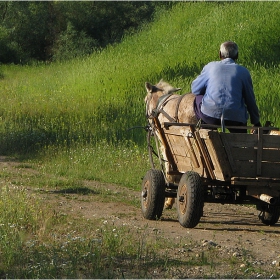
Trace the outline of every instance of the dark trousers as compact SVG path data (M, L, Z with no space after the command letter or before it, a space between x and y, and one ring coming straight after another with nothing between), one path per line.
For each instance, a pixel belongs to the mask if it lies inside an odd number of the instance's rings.
M197 119L201 119L202 123L216 125L221 125L221 119L214 118L206 115L201 112L201 107L202 103L203 95L198 95L195 97L194 104L194 109ZM224 120L224 125L227 126L245 126L248 124L244 123L246 124L240 122L228 120ZM233 133L247 133L247 129L240 129L228 128L229 131Z

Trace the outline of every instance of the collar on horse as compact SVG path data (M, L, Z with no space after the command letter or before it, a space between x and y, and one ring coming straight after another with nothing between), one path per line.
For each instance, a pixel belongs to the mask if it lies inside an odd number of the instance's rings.
M186 94L180 95L177 102L176 107L175 114L174 118L173 118L163 110L164 107L169 100L169 98L174 94L166 94L162 96L158 99L158 101L157 105L155 109L153 109L152 114L153 117L157 117L161 112L170 122L178 122L178 112L180 103L183 98Z

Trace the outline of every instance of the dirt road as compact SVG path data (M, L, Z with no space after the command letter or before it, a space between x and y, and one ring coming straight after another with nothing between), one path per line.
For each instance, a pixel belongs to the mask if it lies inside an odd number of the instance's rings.
M47 198L48 203L52 203L55 211L85 218L88 222L103 221L122 227L143 229L152 236L155 232L167 241L175 245L161 250L168 256L168 260L192 260L194 265L187 265L176 266L173 272L170 268L168 273L155 270L150 278L271 278L280 278L280 247L279 243L280 229L280 221L274 226L263 225L258 218L259 213L254 206L238 205L204 204L204 214L197 226L191 229L182 227L177 220L176 206L170 210L164 210L161 219L157 221L146 220L142 216L140 204L140 191L141 187L139 184L139 192L129 190L125 187L91 181L84 181L85 190L94 190L88 194L63 191L55 192L49 189L44 192L36 192L39 196ZM19 169L21 163L14 161L7 161L3 156L0 160L0 169L11 175L11 180L17 175L35 171L29 168ZM139 204L128 203L125 201L139 201ZM104 192L108 191L108 200ZM103 200L98 196L102 193ZM199 261L195 262L196 257Z
M237 205L205 204L204 209L204 215L197 227L191 229L182 227L179 223L177 219L176 207L170 210L164 210L162 217L159 221L152 221L143 219L140 206L140 192L129 191L129 196L139 200L139 207L133 207L121 202L103 202L93 201L89 203L75 200L71 200L71 206L68 201L64 206L60 203L60 207L67 207L73 210L88 219L93 220L98 218L104 221L114 223L114 225L145 229L148 232L152 233L156 231L158 235L175 244L174 248L168 251L169 258L182 260L196 257L201 258L202 254L207 253L207 266L195 265L188 269L177 271L167 275L177 278L252 278L279 278L280 274L280 248L279 244L280 228L279 222L274 226L267 226L262 224L258 217L259 213L254 206L242 205ZM120 186L116 186L91 182L87 182L86 186L96 188L107 189L116 194L127 193L127 189ZM156 278L164 278L165 274L152 276Z

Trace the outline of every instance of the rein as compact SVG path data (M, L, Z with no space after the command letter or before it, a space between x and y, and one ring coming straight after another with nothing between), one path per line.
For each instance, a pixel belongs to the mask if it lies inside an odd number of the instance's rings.
M187 93L186 93L182 95L180 95L180 96L177 103L176 107L175 116L175 122L178 122L178 112L180 103L184 97Z

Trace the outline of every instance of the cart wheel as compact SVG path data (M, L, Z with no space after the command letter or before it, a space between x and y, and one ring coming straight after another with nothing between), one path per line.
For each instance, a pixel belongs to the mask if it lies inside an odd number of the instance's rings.
M270 207L266 207L266 209L259 214L259 218L263 224L268 225L273 225L277 223L279 219L280 213L280 209L277 207L273 207L274 206Z
M150 169L146 174L142 182L141 205L143 217L147 219L152 220L158 219L161 217L164 206L165 198L165 180L162 171L154 169Z
M177 194L177 207L178 219L180 223L183 227L189 228L193 228L198 224L203 213L203 208L204 204L203 197L203 188L202 184L201 179L198 173L190 171L183 174L179 183Z

